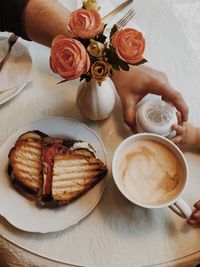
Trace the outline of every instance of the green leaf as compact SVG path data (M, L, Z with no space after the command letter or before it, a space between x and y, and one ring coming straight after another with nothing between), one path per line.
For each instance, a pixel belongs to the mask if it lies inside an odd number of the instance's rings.
M141 61L134 64L131 64L137 66L145 63L148 62L144 57Z
M86 81L89 82L92 78L92 76L87 76Z
M63 80L57 83L58 84L64 83L65 82L69 80L66 79L64 80Z
M82 74L80 77L80 81L84 80L84 78L87 82L91 80L92 77L90 72L86 73L88 74Z
M129 71L130 68L128 64L125 62L119 59L119 62L118 60L120 68L126 71Z
M113 69L118 70L116 71L120 71L120 68L118 64L114 64L116 65L113 65Z
M102 43L103 44L104 44L107 38L102 32L101 34L97 35L94 39L94 40Z
M104 31L107 25L108 24L104 24L103 31Z
M87 78L87 74L82 74L80 77L80 81L81 81Z
M106 60L109 64L113 66L116 65L120 65L115 63L117 63L119 59L116 53L115 54L115 50L111 45L110 47L105 49L105 56Z
M77 40L81 42L84 46L87 50L88 45L90 44L90 40L88 39L77 38Z
M118 28L115 23L111 30L109 38L110 38L111 41L112 36L117 32Z

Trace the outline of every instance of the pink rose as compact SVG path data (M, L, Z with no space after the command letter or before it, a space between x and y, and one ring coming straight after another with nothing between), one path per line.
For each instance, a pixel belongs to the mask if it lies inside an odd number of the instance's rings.
M73 80L79 77L83 74L87 73L90 67L90 61L89 56L84 46L78 41L74 39L71 39L67 38L63 35L58 35L60 36L55 37L52 43L50 61L50 66L53 71L68 80Z
M145 47L145 40L141 32L139 32L135 29L127 28L128 29L123 29L118 31L113 35L112 40L112 44L115 49L117 54L119 58L128 63L133 64L140 62L143 58L143 55Z
M95 10L94 10L79 9L71 13L69 20L68 25L69 30L77 37L79 37L83 39L89 39L94 37L103 31L104 24L102 23L101 18L99 13Z

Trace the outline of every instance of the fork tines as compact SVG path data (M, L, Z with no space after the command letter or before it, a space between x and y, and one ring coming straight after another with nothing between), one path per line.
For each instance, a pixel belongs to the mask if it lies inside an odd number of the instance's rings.
M131 19L135 14L135 12L133 8L131 8L120 20L115 24L120 28L124 27Z
M125 26L132 18L135 14L135 12L133 8L132 8L130 9L129 9L121 19L115 23L114 23L119 29ZM110 28L106 28L104 32L106 34L110 31L112 27L108 27Z

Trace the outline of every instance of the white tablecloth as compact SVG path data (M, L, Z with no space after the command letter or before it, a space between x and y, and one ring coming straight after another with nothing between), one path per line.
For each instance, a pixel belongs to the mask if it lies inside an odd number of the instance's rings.
M63 231L49 234L26 233L13 227L2 218L0 220L0 232L2 236L0 240L0 260L1 266L63 266L60 262L86 266L126 266L140 267L145 266L169 266L190 267L200 259L200 227L190 227L185 221L178 217L168 209L150 211L131 205L118 191L110 174L106 190L100 202L93 212L78 224ZM132 24L141 29L146 37L147 45L145 56L148 60L150 65L167 73L170 81L177 90L181 91L190 108L190 122L200 125L199 109L200 99L199 85L200 81L200 74L199 47L196 41L200 41L200 37L196 35L199 30L200 22L199 16L200 12L200 2L192 0L134 0L136 14ZM53 116L71 117L81 120L97 131L104 143L109 157L109 168L112 159L112 155L119 142L131 133L123 123L119 102L110 118L100 123L92 123L84 120L75 104L76 92L79 84L77 81L56 85L60 78L51 72L48 65L49 49L36 44L25 42L31 53L33 61L33 68L30 77L31 83L15 98L0 107L0 144L2 144L13 131L33 120ZM184 152L190 168L190 181L184 197L190 205L200 199L200 181L199 172L200 156L198 152ZM120 1L113 1L114 6Z

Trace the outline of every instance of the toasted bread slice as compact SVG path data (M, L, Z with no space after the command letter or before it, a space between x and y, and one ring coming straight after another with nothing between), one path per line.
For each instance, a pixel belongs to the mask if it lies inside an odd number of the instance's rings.
M18 139L15 145L11 150L9 154L9 168L12 180L14 185L18 188L22 187L22 191L25 190L29 193L38 194L40 185L40 181L42 172L42 164L41 160L42 152L42 141L39 137L33 138L29 136L28 139L24 138Z
M66 204L75 199L93 187L99 182L103 179L107 171L106 167L102 161L94 157L90 157L78 154L72 153L58 153L55 155L54 162L52 182L52 196L55 201L58 201L59 204L62 205Z
M18 139L19 140L25 140L32 139L36 140L34 139L41 140L43 138L47 136L47 135L42 132L38 130L32 130L34 131L29 131L21 135Z
M94 158L95 157L94 153L93 153L87 149L83 148L80 148L73 151L74 155L75 154L86 156L89 157L93 157Z

